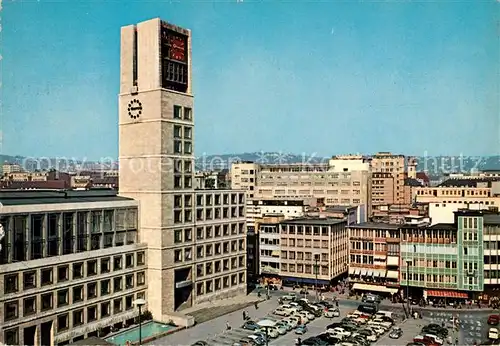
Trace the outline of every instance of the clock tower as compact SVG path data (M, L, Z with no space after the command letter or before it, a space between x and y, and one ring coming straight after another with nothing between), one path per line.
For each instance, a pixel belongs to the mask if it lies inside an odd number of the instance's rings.
M191 74L191 36L190 31L158 19L154 19L121 28L120 92L119 97L119 183L120 195L137 199L140 204L140 223L139 241L148 244L147 263L147 309L152 312L155 320L170 320L169 314L179 309L175 301L182 301L185 307L192 303L193 258L194 192L193 181L194 159L194 119ZM178 294L183 295L182 299L175 299Z

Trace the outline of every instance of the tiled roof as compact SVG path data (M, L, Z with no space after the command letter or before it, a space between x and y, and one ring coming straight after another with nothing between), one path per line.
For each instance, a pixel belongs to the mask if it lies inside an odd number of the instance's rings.
M438 223L428 227L429 229L442 230L456 230L456 228L455 224L443 223Z
M422 180L427 183L429 183L429 179L428 175L424 172L417 172L416 174L416 178Z
M68 182L63 180L49 180L45 181L26 181L18 182L20 181L5 182L2 188L5 189L23 189L21 190L28 189L65 189L69 187Z

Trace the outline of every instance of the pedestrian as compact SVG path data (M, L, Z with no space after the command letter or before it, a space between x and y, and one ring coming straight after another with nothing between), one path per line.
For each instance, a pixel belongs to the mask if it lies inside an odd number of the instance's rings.
M255 309L258 309L258 302L256 302L254 303Z
M300 346L302 345L302 341L300 337L298 337L297 340L297 345Z
M226 330L229 330L227 331L231 330L231 326L228 321L227 323L226 321Z
M245 321L247 316L246 315L246 311L243 311L243 320Z
M337 308L339 307L339 303L336 299L335 303Z

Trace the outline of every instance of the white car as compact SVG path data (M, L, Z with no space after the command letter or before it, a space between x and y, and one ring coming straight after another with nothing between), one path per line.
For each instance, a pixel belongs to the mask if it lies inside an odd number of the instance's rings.
M290 311L292 313L296 311L298 311L296 306L293 306L289 304L283 304L285 305L281 305L281 307L282 309Z
M325 310L324 312L324 316L328 318L339 317L340 315L340 311L337 309L333 309L331 310Z
M307 324L309 321L308 317L307 316L307 315L302 312L297 312L292 315L295 316L299 318L300 318L302 324Z
M492 340L496 340L499 339L499 332L497 328L490 328L488 332L488 338Z
M379 336L385 333L386 331L385 329L381 328L378 326L377 326L371 325L373 326L369 326L366 328L372 331L378 335Z
M268 327L270 328L263 328L258 330L258 332L263 333L261 334L267 335L270 337L271 338L276 338L280 335L278 329L275 327ZM267 329L267 334L266 333L266 329Z
M374 332L370 335L366 337L367 340L371 342L376 342L378 339L378 335L373 331Z
M310 322L311 321L313 320L317 317L314 314L306 311L302 311L301 314L304 314Z
M281 335L285 335L287 332L288 331L286 325L280 322L278 323L276 323L275 327L277 330L280 336Z
M280 307L276 309L275 309L273 313L276 315L283 316L287 317L291 315L291 312Z
M288 293L288 294L283 296L282 299L282 300L287 301L292 301L296 299L296 294L294 293Z
M347 331L342 328L338 327L336 327L332 329L329 329L326 331L330 334L334 334L341 335L343 339L344 338L349 337L351 334L351 332Z

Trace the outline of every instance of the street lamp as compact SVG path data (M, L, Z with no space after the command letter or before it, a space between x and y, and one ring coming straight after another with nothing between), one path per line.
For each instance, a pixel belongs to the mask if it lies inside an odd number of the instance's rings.
M266 346L268 346L268 342L269 338L268 329L274 327L276 324L277 323L273 321L268 319L265 319L258 322L257 323L258 325L266 330Z
M147 302L143 299L138 299L134 301L133 304L137 306L139 310L139 346L143 345L142 344L142 311L141 313L142 308L146 303Z
M315 271L315 291L316 301L318 301L318 267L318 263L320 255L318 254L314 254L315 266L314 265Z
M410 279L409 274L409 267L412 261L413 260L407 259L406 260L406 284L407 282L406 289L407 308L407 315L410 316L410 307L409 290L409 283Z

